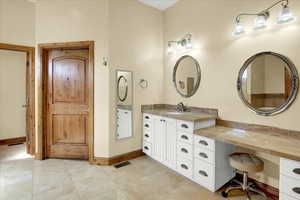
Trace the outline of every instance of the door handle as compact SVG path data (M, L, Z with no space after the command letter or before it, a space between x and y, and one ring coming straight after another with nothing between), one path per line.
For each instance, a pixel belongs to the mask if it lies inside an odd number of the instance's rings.
M186 135L182 135L181 138L185 140L188 140L188 137Z
M200 154L199 152L199 156L203 158L208 158L207 154L201 152Z
M293 170L294 173L298 175L300 175L300 168L297 168Z
M149 138L149 135L147 134L145 134L145 137Z
M200 169L199 174L203 176L208 177L208 175L205 171L201 170Z
M149 150L149 149L146 145L144 148L145 150Z
M293 191L294 192L298 194L300 194L300 188L298 187L296 187L292 189Z
M205 146L208 146L208 143L206 141L202 140L200 140L199 143Z
M188 125L184 124L182 124L181 127L187 129L188 127Z
M181 148L181 152L186 153L188 153L188 150L184 148Z
M184 169L188 170L188 168L185 164L181 164L181 167Z

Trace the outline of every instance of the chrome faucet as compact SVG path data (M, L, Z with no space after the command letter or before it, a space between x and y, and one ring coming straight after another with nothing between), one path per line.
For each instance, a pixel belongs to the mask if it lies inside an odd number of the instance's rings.
M188 111L188 108L181 102L178 104L177 105L176 110L180 112L184 112Z

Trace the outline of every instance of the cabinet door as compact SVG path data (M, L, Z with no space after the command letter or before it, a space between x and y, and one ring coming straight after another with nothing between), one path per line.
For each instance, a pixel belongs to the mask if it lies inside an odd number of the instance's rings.
M153 158L160 162L165 162L166 158L166 122L163 118L154 116L153 121L153 133L154 137L153 148Z
M176 120L172 119L166 119L166 162L167 166L173 169L176 169L176 143L177 139L176 128Z

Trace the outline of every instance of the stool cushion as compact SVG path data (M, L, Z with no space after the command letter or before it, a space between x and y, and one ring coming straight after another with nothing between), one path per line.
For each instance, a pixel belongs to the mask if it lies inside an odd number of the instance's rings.
M259 172L263 171L264 167L264 162L259 158L251 154L245 153L235 153L230 156L230 165L234 168L240 171L245 172Z

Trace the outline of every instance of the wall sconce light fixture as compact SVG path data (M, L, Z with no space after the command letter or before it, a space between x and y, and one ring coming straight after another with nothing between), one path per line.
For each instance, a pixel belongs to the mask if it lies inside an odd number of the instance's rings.
M235 28L234 33L235 35L239 35L245 32L245 28L244 27L241 23L241 17L244 16L256 16L256 18L254 24L254 28L255 30L262 29L266 27L267 27L267 21L270 16L270 10L281 3L282 8L277 19L277 23L280 24L289 22L295 19L291 12L289 6L288 8L289 0L279 0L279 1L275 3L266 9L263 10L263 11L256 13L242 13L238 15L235 19Z
M181 40L177 41L168 41L168 51L169 53L173 51L175 47L176 48L180 50L185 49L187 49L185 50L191 49L193 48L192 39L192 34L186 34Z

